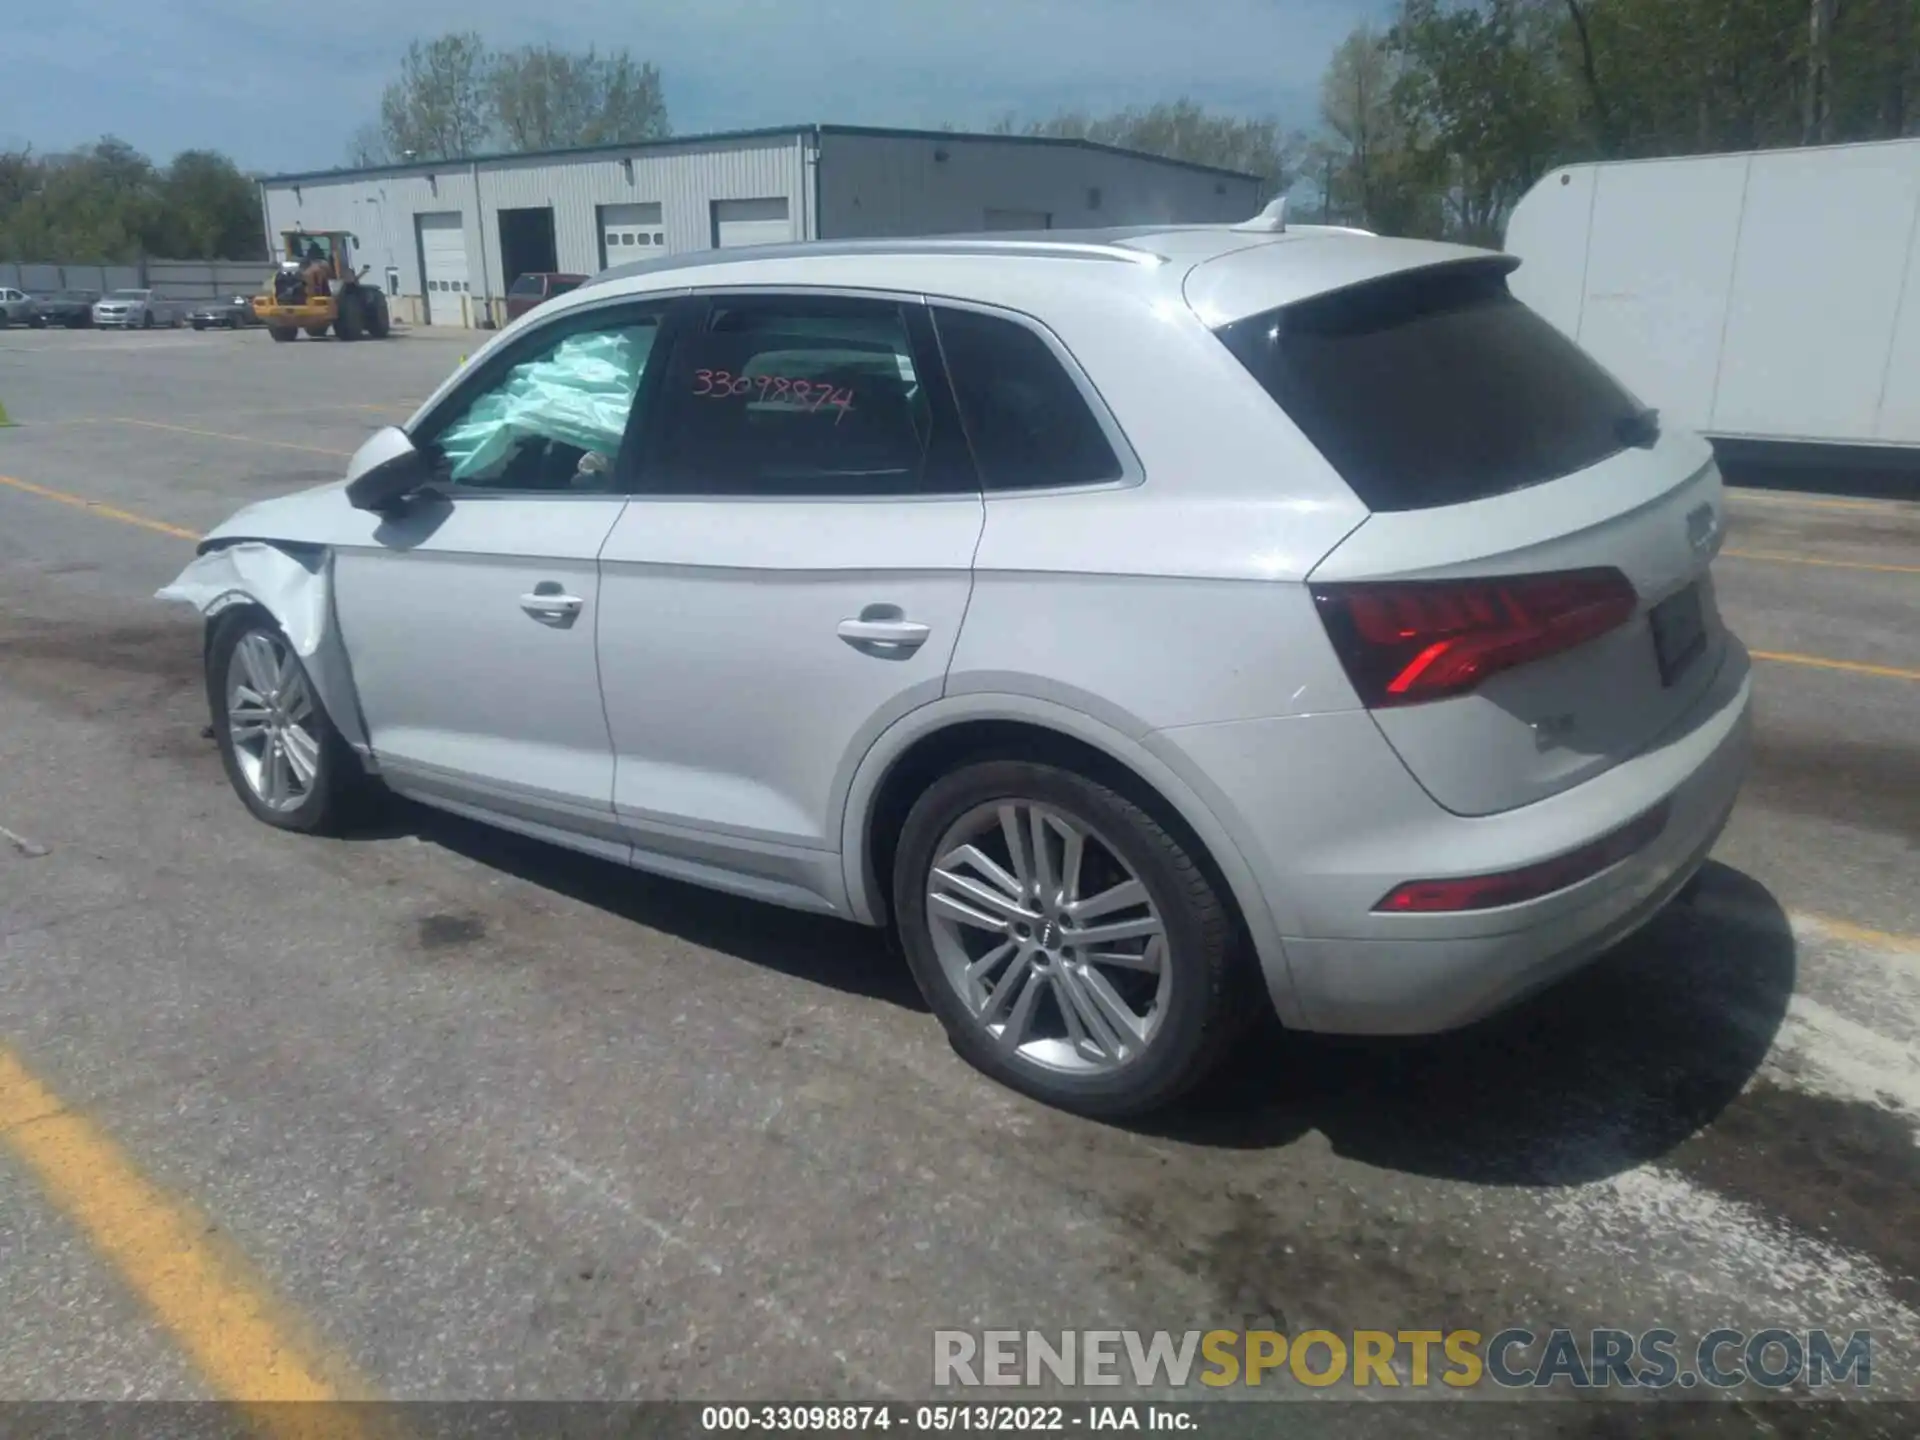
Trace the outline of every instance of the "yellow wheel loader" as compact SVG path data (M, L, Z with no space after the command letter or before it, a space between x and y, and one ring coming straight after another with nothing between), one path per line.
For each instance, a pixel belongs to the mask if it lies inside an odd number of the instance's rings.
M390 318L384 291L363 282L366 266L354 268L352 251L358 239L346 231L282 231L283 252L263 292L252 299L253 313L277 342L293 341L302 330L317 339L331 332L343 341L386 338L390 332Z

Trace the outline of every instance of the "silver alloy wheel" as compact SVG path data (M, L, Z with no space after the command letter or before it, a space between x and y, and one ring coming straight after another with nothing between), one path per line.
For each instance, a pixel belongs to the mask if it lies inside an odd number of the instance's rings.
M1001 1048L1050 1069L1078 1074L1109 1073L1136 1059L1152 1041L1167 1010L1171 981L1165 926L1141 880L1115 849L1085 822L1055 807L1025 800L1001 800L969 810L942 835L926 886L928 926L941 969L974 1019Z
M227 679L227 721L235 760L250 789L267 807L276 811L292 811L308 798L318 776L321 753L315 709L306 678L284 637L255 629L241 637L229 661Z

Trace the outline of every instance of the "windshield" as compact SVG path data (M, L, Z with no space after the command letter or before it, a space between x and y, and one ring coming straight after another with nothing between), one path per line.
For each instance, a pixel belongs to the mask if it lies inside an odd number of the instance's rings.
M142 290L114 290L106 298L114 300L144 300L150 292Z

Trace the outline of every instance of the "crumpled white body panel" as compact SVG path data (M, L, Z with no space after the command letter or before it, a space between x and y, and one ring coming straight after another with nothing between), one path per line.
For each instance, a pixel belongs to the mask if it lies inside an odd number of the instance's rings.
M364 757L368 752L351 671L334 619L331 600L332 552L318 548L303 557L262 541L245 541L201 554L174 581L156 593L156 599L188 604L209 620L235 604L256 603L271 614L304 664L325 709L344 739Z

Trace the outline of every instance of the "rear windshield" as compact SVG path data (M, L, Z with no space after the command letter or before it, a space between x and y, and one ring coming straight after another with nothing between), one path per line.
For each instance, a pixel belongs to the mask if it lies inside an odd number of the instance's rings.
M543 277L536 274L527 274L519 277L512 284L508 293L512 296L536 296L542 294L543 284Z
M1396 275L1240 320L1216 332L1372 511L1404 511L1458 504L1539 484L1583 469L1645 438L1642 407L1580 349L1508 292L1504 265L1472 264Z

